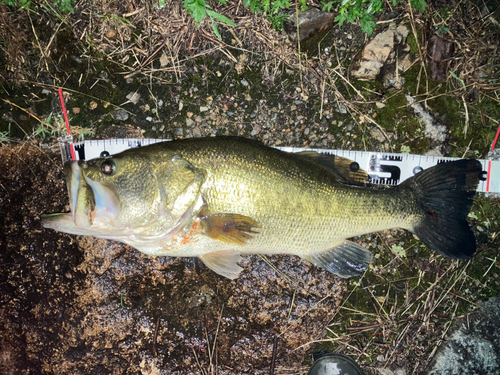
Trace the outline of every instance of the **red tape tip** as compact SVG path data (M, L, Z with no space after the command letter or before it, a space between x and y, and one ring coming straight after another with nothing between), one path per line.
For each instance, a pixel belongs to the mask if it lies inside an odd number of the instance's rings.
M67 130L68 135L71 135L70 127L69 122L67 117L67 113L66 109L63 95L62 88L58 89L62 110ZM74 149L73 144L70 144L70 148L72 160L75 161L76 157Z
M499 125L495 138L491 147L491 150L489 151L494 151L495 147L499 137L500 133L500 125Z

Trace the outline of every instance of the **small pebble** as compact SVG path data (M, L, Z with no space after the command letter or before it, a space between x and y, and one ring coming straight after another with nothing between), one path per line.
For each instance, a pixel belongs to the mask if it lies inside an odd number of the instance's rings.
M201 137L201 132L200 128L196 127L194 127L192 131L193 135L193 137Z
M251 133L251 136L255 136L259 134L261 131L261 127L258 125L254 127Z
M126 121L129 117L129 116L128 112L123 109L120 108L115 110L110 113L113 119L117 121Z

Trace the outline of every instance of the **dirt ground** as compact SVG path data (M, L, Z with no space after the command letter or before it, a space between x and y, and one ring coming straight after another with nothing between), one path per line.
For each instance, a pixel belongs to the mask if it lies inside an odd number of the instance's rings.
M235 28L218 23L220 41L207 18L198 27L179 1L168 2L162 10L145 1L79 1L73 14L61 14L44 3L17 10L0 3L0 157L3 168L0 175L0 373L61 374L190 374L306 374L315 353L325 350L351 354L367 373L399 369L408 374L423 374L456 318L469 315L478 303L498 295L500 280L498 257L500 222L500 199L479 194L469 216L478 241L478 252L470 262L450 261L432 253L410 234L397 230L356 238L374 253L373 267L360 279L344 281L290 256L246 257L242 278L230 283L194 261L165 258L151 258L116 242L63 234L40 228L40 214L70 210L56 137L64 134L57 89L62 86L75 140L123 137L182 138L221 135L239 135L260 140L268 145L399 152L425 154L435 144L405 99L407 93L418 99L446 130L446 138L437 146L445 156L486 158L500 121L500 10L494 2L442 1L430 3L424 15L401 4L380 14L374 36L366 36L357 25L337 25L298 46L287 33L275 31L263 14L253 14L239 2L209 5L235 22ZM350 73L366 42L393 24L407 27L410 65L404 73L401 86L355 80Z

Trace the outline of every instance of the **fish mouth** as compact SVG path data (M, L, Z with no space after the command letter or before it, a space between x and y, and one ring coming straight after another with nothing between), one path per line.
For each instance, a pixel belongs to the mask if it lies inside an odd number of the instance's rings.
M86 182L77 161L67 162L64 167L64 172L66 176L66 181L69 195L71 215L76 227L85 228L90 227L93 223L95 215L95 200L93 192Z
M71 213L74 223L77 228L89 228L97 221L113 221L117 216L119 212L118 200L115 193L109 188L98 182L93 181L85 175L85 162L72 161L66 163L64 169L66 176L70 205Z

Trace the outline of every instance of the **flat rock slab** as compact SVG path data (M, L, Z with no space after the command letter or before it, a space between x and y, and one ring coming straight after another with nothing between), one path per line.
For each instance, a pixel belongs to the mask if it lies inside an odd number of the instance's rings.
M80 236L73 236L41 228L40 214L69 211L68 199L59 155L27 143L19 146L4 146L0 148L0 159L3 169L0 175L0 219L3 230L0 239L0 374L30 374L186 374L202 372L224 374L267 374L273 361L277 373L293 372L301 365L310 342L323 337L326 325L335 317L347 283L293 256L246 257L241 264L245 269L240 278L234 281L222 278L194 260L163 257L149 257L121 243Z

